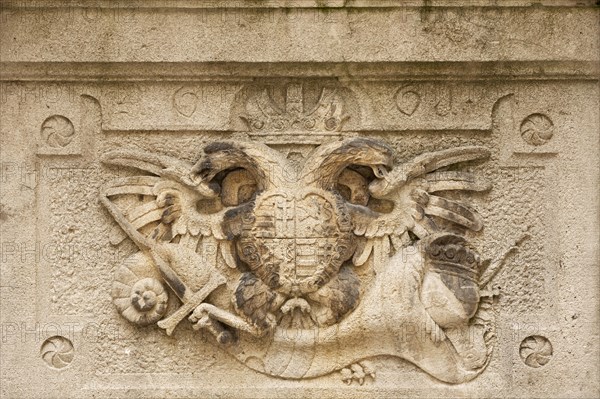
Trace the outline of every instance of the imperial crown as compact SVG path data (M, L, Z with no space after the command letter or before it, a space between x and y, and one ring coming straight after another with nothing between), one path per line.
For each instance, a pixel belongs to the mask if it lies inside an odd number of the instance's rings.
M258 133L262 132L272 134L287 132L338 132L349 117L344 114L342 97L334 87L324 87L315 106L306 110L302 84L292 83L287 86L285 103L281 108L273 99L266 88L250 98L246 105L246 113L240 117L247 125L251 132Z

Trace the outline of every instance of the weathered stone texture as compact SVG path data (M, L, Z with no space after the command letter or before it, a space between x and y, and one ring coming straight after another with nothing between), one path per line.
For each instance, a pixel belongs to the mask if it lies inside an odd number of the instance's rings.
M92 397L600 397L599 299L600 63L600 12L594 1L440 1L336 0L164 1L8 1L0 4L0 204L1 396L7 398Z

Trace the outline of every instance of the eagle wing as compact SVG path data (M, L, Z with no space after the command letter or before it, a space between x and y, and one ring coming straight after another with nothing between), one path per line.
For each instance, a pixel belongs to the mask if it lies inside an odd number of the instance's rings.
M485 147L469 146L422 154L411 161L397 166L386 175L373 181L369 186L369 192L372 198L393 202L393 209L386 213L377 211L365 206L350 205L354 226L354 234L368 238L389 237L397 249L411 242L410 231L420 239L443 230L443 224L448 222L478 232L483 226L483 221L480 215L462 200L443 197L450 192L486 191L490 189L491 185L478 179L473 173L464 171L446 170L446 168L463 162L487 159L491 154ZM366 256L360 257L366 262Z
M178 242L194 250L203 239L217 247L228 264L235 264L229 243L225 241L221 225L225 211L218 197L218 188L206 182L192 173L193 164L170 156L133 149L119 149L107 153L102 160L104 164L138 169L145 174L115 179L106 186L101 199L121 228L113 231L111 240L115 245L124 239L123 231L137 243L140 237L151 240L166 242Z

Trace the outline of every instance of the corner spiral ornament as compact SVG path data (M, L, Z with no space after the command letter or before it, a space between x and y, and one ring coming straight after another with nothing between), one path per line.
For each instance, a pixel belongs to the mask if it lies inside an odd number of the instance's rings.
M69 365L72 361L74 357L74 348L70 340L62 336L54 336L44 341L40 351L42 359L51 367L55 369L61 369Z
M553 349L549 340L542 336L534 335L525 338L521 343L519 352L522 359L526 365L534 368L538 368L546 364L551 360L553 353Z
M146 326L154 323L161 319L167 310L168 298L168 294L163 285L154 275L150 262L144 255L137 254L127 259L118 269L111 294L113 301L119 312L124 318L133 323L142 326Z
M72 122L66 117L59 115L52 115L43 122L41 128L41 133L44 140L50 147L57 148L65 147L70 144L75 135L75 131Z
M521 136L526 143L536 146L544 144L552 138L554 134L554 127L550 118L543 114L535 113L526 117L522 122L520 128Z

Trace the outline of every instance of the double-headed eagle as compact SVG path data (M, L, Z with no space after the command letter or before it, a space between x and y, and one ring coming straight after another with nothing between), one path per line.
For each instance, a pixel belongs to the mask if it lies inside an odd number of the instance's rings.
M445 340L444 329L456 328L449 323L462 323L466 328L477 310L479 259L460 235L466 229L481 230L482 217L459 200L443 197L447 193L490 189L469 172L456 170L456 164L486 159L490 151L481 147L463 147L423 154L406 163L395 163L393 149L381 142L361 137L320 145L296 168L283 154L263 144L252 142L216 142L206 145L199 160L195 164L169 156L123 148L106 154L103 163L136 169L144 175L116 179L105 188L100 198L121 228L141 249L118 270L112 296L121 314L129 320L144 325L156 322L170 334L178 323L190 315L196 329L205 328L243 362L250 363L236 346L244 346L246 338L272 346L276 342L293 342L296 348L322 345L325 334L368 335L369 318L387 312L403 312L414 322L422 322L431 342L436 345ZM282 368L268 358L267 349L257 370L284 377L297 378L314 376L346 366L368 356L382 354L372 350L335 360L332 365L306 365ZM417 260L394 260L407 248L421 242L428 245ZM387 292L386 270L393 274L403 273L398 291ZM409 359L435 375L429 368L400 349L393 354ZM169 305L167 291L172 291L182 304ZM297 337L280 337L286 331L301 331ZM405 323L391 314L384 323ZM313 335L306 343L301 334ZM117 231L112 239L120 241Z

